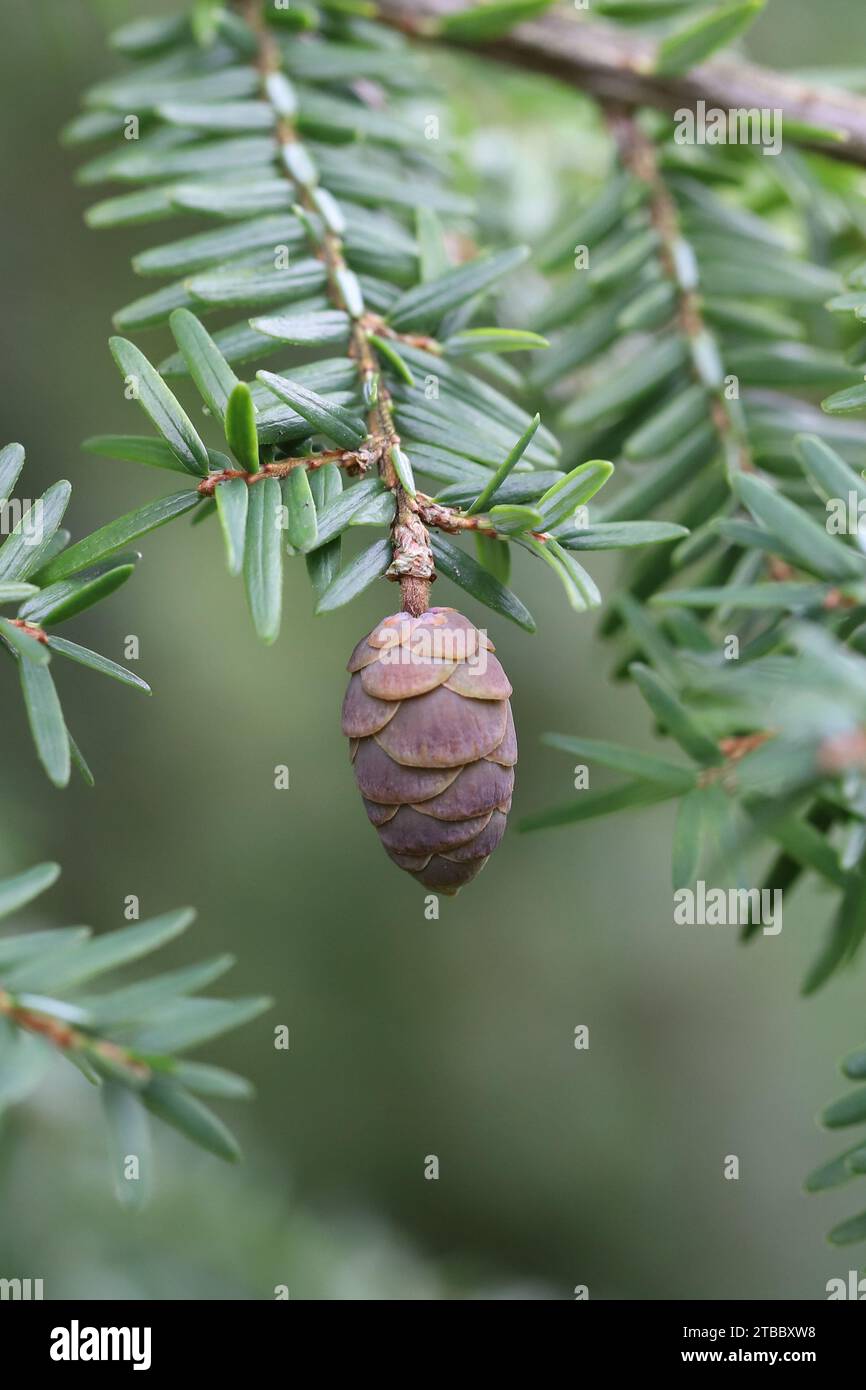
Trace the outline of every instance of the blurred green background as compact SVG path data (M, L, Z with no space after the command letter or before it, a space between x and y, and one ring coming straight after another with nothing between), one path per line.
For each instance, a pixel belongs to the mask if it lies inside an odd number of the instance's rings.
M275 1010L206 1054L255 1078L258 1100L224 1111L245 1142L246 1163L230 1171L159 1130L157 1196L143 1216L116 1209L106 1175L98 1102L71 1068L6 1120L0 1145L0 1276L44 1277L47 1297L268 1298L283 1283L295 1298L569 1298L584 1283L593 1298L815 1298L856 1259L826 1248L822 1232L851 1210L851 1194L805 1199L802 1176L833 1149L812 1116L833 1093L835 1057L861 1041L862 985L850 975L805 1003L796 988L826 914L818 893L787 901L783 934L741 951L730 930L684 932L671 924L668 809L529 838L511 832L479 883L426 922L420 889L386 862L359 803L338 725L346 655L394 599L379 586L338 615L314 621L304 567L289 566L283 638L269 651L255 643L240 586L225 575L217 532L178 523L146 540L139 573L118 599L77 621L74 636L119 659L126 634L141 638L140 671L155 687L150 702L67 663L61 683L69 722L97 774L96 790L53 791L36 767L9 671L0 686L5 755L0 803L0 873L56 857L65 872L41 910L54 921L118 925L125 894L139 894L144 916L190 900L201 910L197 927L164 957L163 968L229 948L238 954L232 992L271 992ZM78 535L148 499L160 477L80 454L86 434L133 428L106 345L112 309L141 293L127 262L153 232L90 233L81 220L91 190L76 189L57 135L85 84L109 72L104 26L161 5L34 0L6 12L0 141L6 201L0 225L0 281L5 337L0 437L28 447L27 494L63 475L75 484L70 523ZM541 621L538 636L489 622L512 682L522 753L515 816L569 796L572 761L538 744L546 728L651 744L640 701L608 678L614 658L531 563L517 564L516 586ZM480 162L508 188L507 220L520 232L538 230L563 169L592 163L581 103L539 81L444 62L438 65L468 164ZM752 56L782 66L848 60L866 44L866 11L847 0L775 0L749 40ZM436 596L485 618L442 580ZM290 765L291 791L273 790L275 764ZM275 1024L291 1028L291 1051L273 1050ZM723 1180L725 1155L740 1156L740 1181ZM574 1051L576 1025L590 1025L590 1051ZM424 1181L425 1155L439 1155L440 1181ZM593 566L610 590L612 567Z

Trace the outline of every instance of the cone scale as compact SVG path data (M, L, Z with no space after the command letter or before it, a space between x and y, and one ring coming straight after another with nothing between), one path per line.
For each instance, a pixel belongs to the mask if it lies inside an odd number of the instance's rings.
M342 729L349 739L356 780L368 814L391 860L429 889L451 896L478 874L504 834L514 784L517 744L510 704L511 686L486 634L453 608L431 608L417 617L403 611L385 619L357 645L349 661L350 681L343 704Z

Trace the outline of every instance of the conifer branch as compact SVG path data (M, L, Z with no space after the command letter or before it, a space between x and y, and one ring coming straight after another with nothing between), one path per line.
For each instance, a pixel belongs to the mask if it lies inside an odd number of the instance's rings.
M738 470L750 470L754 467L745 419L738 399L731 399L726 392L722 354L716 336L709 328L703 313L697 259L683 231L679 210L661 170L659 151L654 143L642 130L632 114L617 107L607 107L607 115L622 165L648 188L650 223L659 236L659 259L665 275L674 288L676 299L675 324L688 344L694 380L707 391L710 402L709 417L719 438L730 479Z
M133 59L137 71L93 88L86 100L95 108L66 129L72 143L110 136L118 111L142 107L149 129L136 151L108 151L87 163L78 176L88 184L119 177L144 187L93 206L87 220L100 227L192 212L217 216L226 228L151 249L135 258L139 273L186 276L118 312L118 328L149 327L168 322L180 350L156 369L130 340L115 337L110 345L122 375L163 439L105 436L87 442L93 452L193 474L201 517L219 516L232 572L243 573L254 622L263 640L274 641L279 629L282 547L273 543L262 520L282 501L291 550L306 555L320 613L344 604L380 576L400 580L404 612L425 611L436 567L492 610L530 629L535 621L506 584L509 546L520 544L555 573L576 613L601 602L595 583L557 536L609 479L612 466L602 459L562 471L557 439L514 400L513 374L496 354L535 352L548 346L541 334L479 321L479 307L499 281L526 260L526 247L451 264L439 211L470 211L441 182L422 131L400 114L392 35L386 63L367 29L324 7L320 39L299 42L261 2L217 14L219 39L202 48L183 21L119 30L114 42ZM300 345L345 344L345 357L293 366L286 375L260 370L256 384L238 380L233 364L269 356L279 341ZM190 374L237 461L206 445L165 381ZM390 552L378 542L340 571L339 537L357 523L388 525ZM198 317L229 307L263 308L288 299L276 310L210 333ZM430 535L469 532L497 544L470 557ZM369 67L396 104L368 106L354 78ZM335 38L341 93L316 91L316 65L332 75L327 49ZM661 526L623 537L626 544L660 545L683 533ZM445 485L433 506L420 504L415 472ZM313 252L309 259L275 258L300 246ZM171 52L171 74L161 80L160 57ZM344 491L340 473L361 483ZM412 60L407 44L400 51L401 67ZM459 525L460 513L480 519Z
M143 1106L196 1144L231 1162L240 1156L235 1137L199 1097L247 1098L252 1090L244 1079L220 1068L185 1059L180 1055L255 1018L271 1004L265 997L230 1000L203 997L199 992L233 966L233 957L222 956L129 983L115 983L91 993L92 982L124 969L178 937L196 918L192 909L182 909L96 936L87 928L56 928L33 932L0 932L0 1067L7 1078L20 1075L11 1097L22 1101L36 1088L55 1055L71 1062L98 1091L109 1127L119 1142L115 1146L121 1167L113 1174L118 1195L125 1203L140 1204L146 1191ZM44 863L0 883L0 920L27 905L57 881L59 867Z
M391 398L371 336L373 320L365 308L360 284L346 262L339 223L326 225L320 242L310 234L311 222L305 221L313 253L320 256L326 266L328 295L334 308L347 314L352 322L350 353L356 363L363 395L368 405L368 423L372 448L378 454L380 477L395 497L395 517L391 530L393 558L385 576L400 583L403 610L418 617L429 607L429 591L436 572L428 535L413 498L399 480L393 459L402 444L395 424ZM258 43L257 64L262 77L263 97L276 107L275 137L282 151L281 169L296 189L300 206L313 218L321 212L314 193L316 174L308 160L291 156L300 144L298 131L287 110L274 103L271 81L282 76L280 51L272 30L264 23L264 0L240 0L240 10L255 35Z
M654 72L657 42L607 23L594 22L579 10L560 5L494 39L472 44L475 49L496 60L553 77L605 101L633 107L648 107L671 113L680 109L695 109L699 101L724 110L758 108L781 110L794 140L838 160L866 165L866 97L732 58L716 59L671 75ZM455 43L441 27L442 18L473 10L472 0L377 0L379 12L385 19L417 37Z
M49 1001L45 1001L41 1008L29 1006L20 999L0 988L0 1015L8 1019L11 1024L47 1041L59 1052L77 1063L89 1062L115 1073L121 1072L136 1086L147 1082L153 1074L147 1062L130 1051L106 1039L83 1032L52 1013Z
M14 618L0 611L0 656L16 669L34 747L48 777L58 788L67 786L74 766L88 785L93 785L93 774L67 725L54 680L53 657L67 658L149 695L150 686L126 667L63 637L55 629L93 606L106 600L132 576L140 556L126 547L173 516L188 511L197 499L190 491L117 519L75 543L62 525L72 492L69 482L58 480L41 498L29 501L17 497L26 455L21 444L12 444L0 449L0 508L4 535L0 545L0 610L15 606Z

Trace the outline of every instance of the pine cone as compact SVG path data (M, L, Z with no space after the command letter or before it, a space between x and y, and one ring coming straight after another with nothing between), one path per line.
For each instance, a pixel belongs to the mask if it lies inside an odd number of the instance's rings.
M513 790L517 745L509 698L513 690L486 635L453 608L432 608L416 619L403 611L387 618L356 646L348 664L351 677L342 708L342 731L349 737L356 778L367 812L390 858L427 887L451 896L477 875L503 836Z

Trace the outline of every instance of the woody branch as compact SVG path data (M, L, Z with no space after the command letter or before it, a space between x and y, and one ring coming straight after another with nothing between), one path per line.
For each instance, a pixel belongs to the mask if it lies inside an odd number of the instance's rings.
M631 106L648 106L667 111L696 107L698 101L726 110L755 107L781 111L783 122L835 131L840 141L831 143L803 135L797 142L815 148L836 159L866 166L866 101L862 96L828 87L731 58L712 60L676 76L653 73L655 42L588 19L581 11L557 7L535 20L517 26L504 38L477 45L478 50L497 60L550 75L604 100ZM442 15L471 8L465 0L378 0L381 17L410 33L425 35Z

